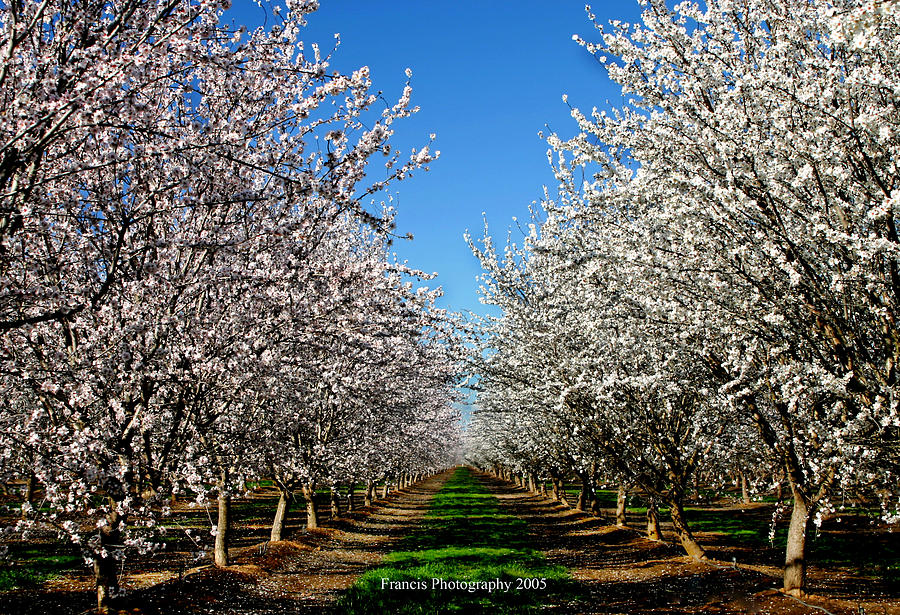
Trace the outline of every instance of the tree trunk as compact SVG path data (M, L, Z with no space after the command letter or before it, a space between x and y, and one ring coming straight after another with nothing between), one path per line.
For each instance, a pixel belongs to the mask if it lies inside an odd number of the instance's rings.
M548 496L546 485L546 481L545 480L541 480L540 487L541 496L546 497Z
M670 512L675 532L687 554L694 559L699 560L706 559L706 555L704 550L695 540L684 516L683 504L679 501L669 502L670 508Z
M618 489L616 511L616 525L620 527L627 527L627 518L626 507L628 491L626 486L624 483L620 483Z
M747 478L743 471L741 471L740 474L741 487L742 497L742 502L745 504L750 504L750 498Z
M330 494L330 504L331 518L334 519L340 517L340 510L338 498L338 491L336 487L332 487Z
M230 495L224 491L224 482L220 486L220 490L218 498L218 513L216 533L214 547L214 562L216 566L223 567L229 565L228 545L230 529Z
M383 499L389 496L389 482L388 478L385 478L382 488L381 494L381 498Z
M375 489L374 481L370 480L367 483L364 499L364 506L371 507L372 505Z
M661 541L662 539L662 534L659 521L659 517L656 503L654 498L650 497L648 501L647 510L647 536L650 540Z
M21 510L21 518L25 519L27 515L27 511L31 509L33 500L36 480L35 473L29 470L25 485L25 491L23 499L23 504Z
M108 612L111 599L118 589L117 561L114 555L114 551L121 546L120 523L125 520L113 511L107 518L107 524L99 530L99 553L94 554L94 572L98 611L102 613Z
M570 505L565 490L565 484L563 479L554 479L554 490L558 500L562 505L568 508Z
M307 529L314 529L318 528L318 512L315 499L315 483L308 483L303 485L302 490L306 502L307 516Z
M348 487L347 502L347 512L349 513L355 511L354 494L356 487L356 482L351 482Z
M290 503L290 493L279 484L279 489L280 495L276 510L275 516L273 521L270 538L270 542L277 542L282 540L284 526L289 511Z
M784 591L789 594L799 596L804 592L806 584L806 539L811 521L809 501L792 486L794 502L787 538L784 579Z
M581 488L576 505L576 511L584 511L589 507L593 497L593 491L590 480L590 476L585 472L580 472L578 475L581 481Z
M600 500L597 493L599 485L598 477L597 462L592 462L589 476L591 495L590 512L594 517L602 516L602 512L600 506Z
M528 484L528 490L532 493L537 493L536 480L534 473L529 473Z

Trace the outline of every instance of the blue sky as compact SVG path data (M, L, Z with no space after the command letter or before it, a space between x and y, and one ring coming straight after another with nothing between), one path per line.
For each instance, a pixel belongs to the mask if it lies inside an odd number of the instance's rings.
M436 133L435 147L442 155L429 171L395 185L391 192L398 209L397 232L414 234L414 241L396 241L394 247L400 259L419 269L440 274L435 282L445 288L443 307L485 313L478 300L476 277L481 269L462 238L467 228L477 237L482 233L484 211L494 237L503 241L514 217L527 220L529 204L542 198L544 184L553 188L554 180L546 158L547 146L537 133L548 128L566 137L574 133L575 124L561 95L568 94L570 104L586 110L622 105L623 99L617 87L610 83L600 65L571 39L575 32L590 40L597 34L587 17L583 1L565 0L476 1L472 0L321 0L319 10L310 16L304 42L318 42L325 50L333 47L335 32L341 34L341 45L333 57L332 67L346 72L367 64L376 89L383 90L387 101L397 100L406 79L404 69L412 69L413 104L422 108L412 119L397 124L393 144L406 150L427 141L429 133ZM591 5L603 24L611 18L635 23L640 17L636 0ZM264 13L251 0L236 0L227 17L252 27L261 23Z

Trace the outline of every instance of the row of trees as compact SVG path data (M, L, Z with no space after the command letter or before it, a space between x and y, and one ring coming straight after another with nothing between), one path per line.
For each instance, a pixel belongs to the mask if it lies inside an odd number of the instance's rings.
M403 158L389 144L395 122L412 114L409 84L398 101L381 109L365 66L349 75L330 71L328 57L299 38L315 2L289 1L273 27L248 33L221 24L225 2L121 0L15 0L0 7L0 408L0 480L24 479L43 488L39 507L26 502L17 531L50 526L81 546L96 571L99 606L104 607L116 585L116 563L129 548L151 549L154 529L172 495L189 494L200 502L219 499L216 563L227 564L228 499L251 478L272 477L284 496L272 532L278 538L291 493L301 488L309 503L309 525L316 524L315 487L425 472L448 465L456 453L455 344L446 314L433 305L438 293L417 286L426 276L394 262L388 254L393 211L366 204L372 196L436 158L427 145Z
M769 485L786 480L793 498L783 581L786 591L800 593L805 586L807 532L833 509L833 497L846 494L880 502L887 521L897 521L900 456L900 413L896 364L900 356L900 238L897 234L900 136L900 24L891 3L827 2L799 0L714 0L668 8L662 0L646 0L641 24L600 26L597 42L579 39L630 99L612 112L571 110L580 132L572 139L548 136L560 192L523 232L524 242L498 249L486 230L482 243L470 242L484 269L483 301L500 307L503 316L484 321L484 344L476 362L481 388L469 438L470 455L484 466L496 464L541 478L575 473L633 485L670 509L675 530L689 556L705 557L683 516L684 498L701 475L706 479L738 474L744 468L775 468L754 474Z

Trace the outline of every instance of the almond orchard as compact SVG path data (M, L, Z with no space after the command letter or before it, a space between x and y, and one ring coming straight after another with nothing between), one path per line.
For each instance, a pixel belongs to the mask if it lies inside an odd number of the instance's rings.
M385 568L369 569L336 604L347 612L444 612L447 588L530 588L496 603L466 596L456 610L588 612L613 612L573 584L582 579L529 541L563 539L541 525L525 496L575 510L605 527L625 528L638 497L649 540L661 545L670 529L686 563L739 570L696 524L700 502L733 492L771 517L769 547L780 530L778 591L800 603L810 595L811 541L849 507L886 537L900 520L900 168L900 3L888 0L709 0L703 3L642 0L639 23L605 22L586 9L595 32L573 39L623 94L620 105L587 110L572 105L569 132L544 131L554 185L504 242L489 225L465 239L481 266L481 299L494 316L450 312L433 277L391 252L399 227L389 191L438 160L433 134L411 149L396 146L395 131L415 114L410 73L394 97L375 88L368 67L335 71L332 53L303 38L317 0L257 3L271 14L266 25L251 29L231 23L228 0L5 0L0 7L0 471L6 513L0 516L0 542L19 548L38 542L76 550L92 576L92 608L116 609L126 562L150 562L165 549L174 518L194 510L208 521L197 560L217 571L246 565L248 550L235 550L236 511L268 493L259 558L298 534L342 540L333 525L344 513L364 527L393 507L410 508L384 526L406 528ZM383 593L384 587L431 588L426 607ZM900 564L895 540L883 556L888 582ZM464 567L454 540L472 550Z
M2 16L0 204L0 432L4 480L24 477L43 486L44 506L23 505L21 521L7 529L27 537L32 528L49 526L82 547L96 574L98 606L105 606L116 585L116 563L133 551L153 549L153 529L173 495L218 499L215 562L228 564L228 502L248 478L272 475L284 489L367 480L443 467L455 452L455 350L446 315L434 305L436 293L417 284L426 276L391 261L386 244L393 212L366 204L369 197L435 159L427 144L406 159L390 148L394 123L411 115L409 86L395 103L381 109L365 68L348 75L330 71L327 57L298 38L314 2L290 2L279 23L268 30L234 31L219 22L224 5L216 2L24 2L6 3ZM309 507L310 526L315 526L316 507Z

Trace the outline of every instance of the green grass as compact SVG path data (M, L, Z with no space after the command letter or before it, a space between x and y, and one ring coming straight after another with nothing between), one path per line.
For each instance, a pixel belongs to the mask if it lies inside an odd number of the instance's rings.
M83 560L77 549L69 545L61 545L57 543L44 544L36 543L9 545L9 550L5 559L0 560L0 592L20 588L34 587L64 572L78 568L83 564Z
M530 613L539 610L542 605L562 598L571 583L564 567L549 564L540 553L530 548L526 522L501 512L497 500L477 481L468 468L459 468L433 500L421 526L401 543L401 550L387 556L382 566L362 575L337 605L340 613L370 613L377 612L411 614L489 612L494 613ZM480 587L472 591L451 584L456 582L494 582L493 588Z
M769 545L769 536L771 521L771 510L746 512L738 510L724 510L689 507L685 507L685 517L692 531L715 532L726 535L730 539L748 546L756 546L761 547ZM782 520L776 527L773 546L780 549L784 548L786 544L787 525Z
M886 532L875 535L856 532L845 533L826 531L817 534L814 530L807 540L810 547L810 562L828 567L836 565L851 567L863 575L879 578L886 583L894 585L900 583L900 536L895 532ZM830 525L830 529L836 529L834 525Z
M600 508L613 509L617 507L617 502L618 494L617 490L598 489L595 493L599 503ZM627 497L627 504L640 504L638 505L626 505L626 514L631 515L645 515L647 510L644 499L633 493L629 493Z
M261 517L265 517L274 516L278 501L276 496L271 498L255 498L251 500L232 500L230 512L237 519L253 519ZM214 502L210 507L210 512L214 521L216 519L218 512Z
M889 532L877 534L867 534L860 531L870 517L871 511L867 509L856 509L844 515L844 524L853 524L854 528L845 533L840 531L843 527L832 520L823 525L824 531L818 532L812 527L807 538L808 559L815 565L827 567L850 567L865 576L879 578L885 582L895 584L900 582L900 534ZM692 530L721 533L728 536L730 540L750 547L765 548L770 546L782 553L786 546L788 519L783 517L777 524L773 542L769 544L769 535L771 524L771 508L752 511L720 510L688 507L684 512Z

